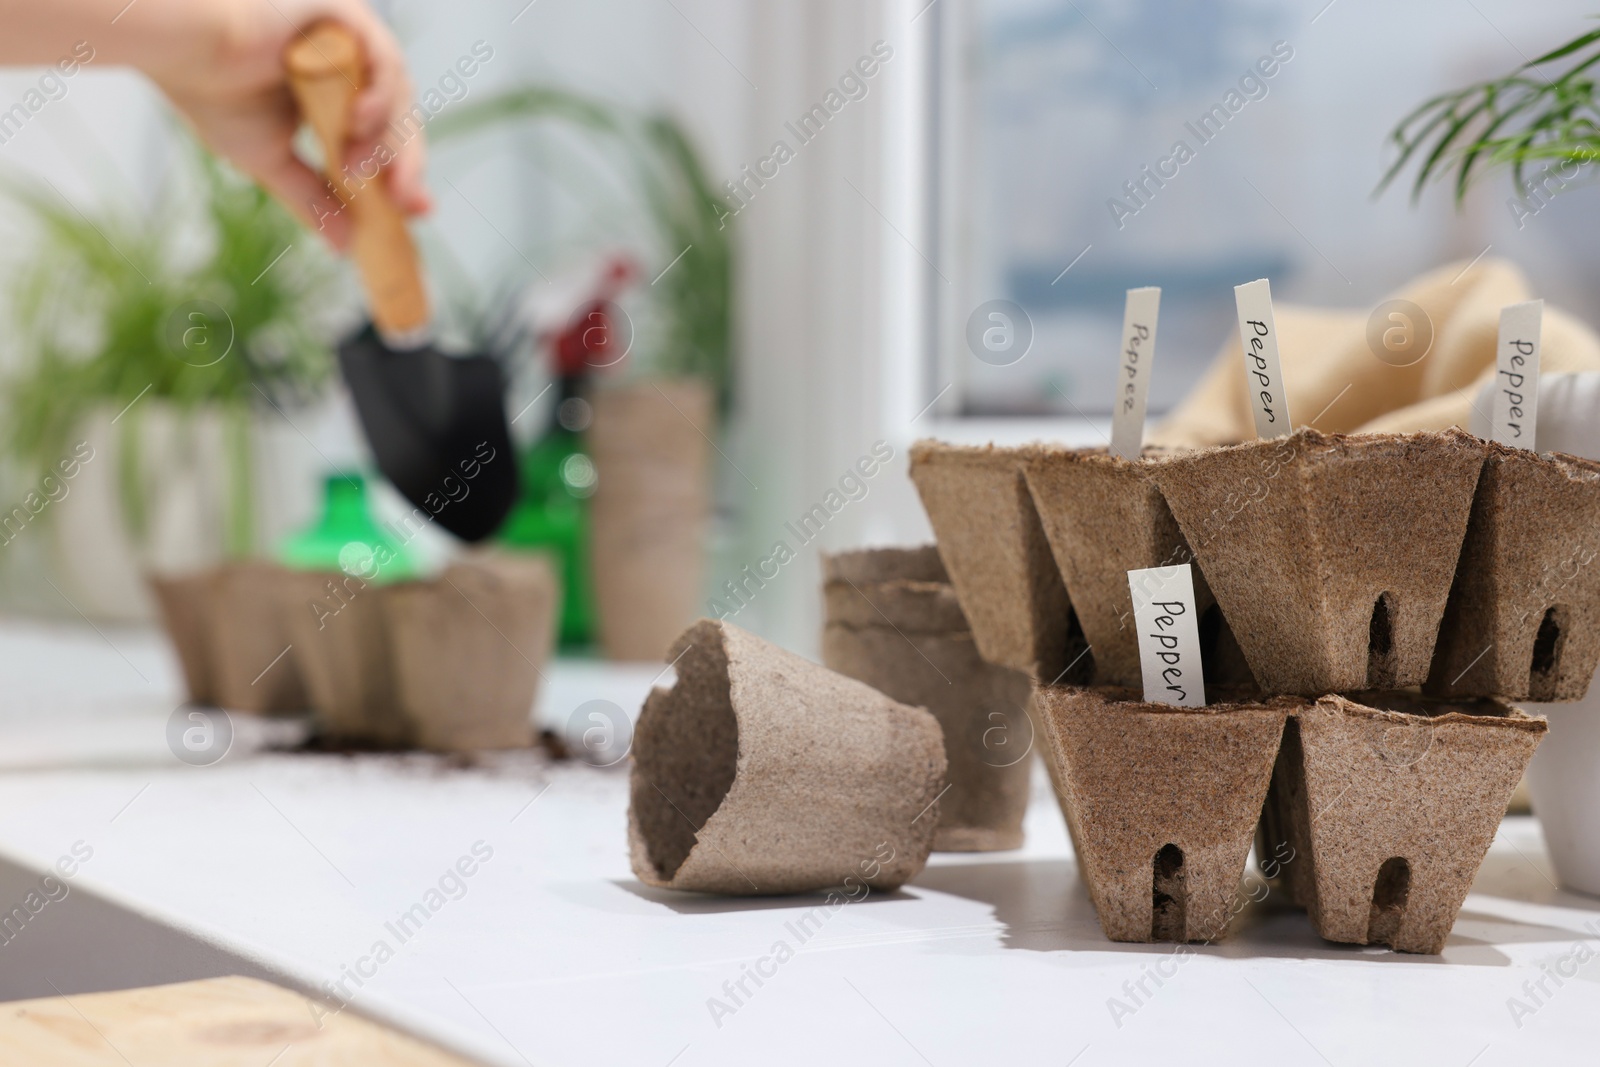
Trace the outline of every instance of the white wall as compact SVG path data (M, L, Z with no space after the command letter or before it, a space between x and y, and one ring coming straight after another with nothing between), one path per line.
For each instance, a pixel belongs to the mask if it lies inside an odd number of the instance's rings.
M760 87L754 107L755 149L766 157L781 140L796 153L738 215L741 254L741 408L736 430L736 459L748 481L744 515L724 572L759 571L780 542L796 556L763 585L745 584L751 603L734 620L800 651L815 650L820 622L819 551L921 539L920 514L906 479L906 424L917 411L914 291L920 277L921 203L910 191L922 60L909 4L815 1L761 4L752 33ZM847 103L818 136L803 145L788 125L825 98L846 72L880 40L894 53L869 80L866 97ZM866 497L843 504L814 540L802 540L799 519L832 492L879 440L893 449L894 460L867 482Z

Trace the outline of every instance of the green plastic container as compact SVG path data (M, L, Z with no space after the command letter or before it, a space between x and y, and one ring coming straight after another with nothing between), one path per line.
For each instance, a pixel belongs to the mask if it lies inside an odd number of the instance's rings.
M323 514L315 523L285 540L278 551L279 561L291 569L311 571L338 571L380 584L416 578L419 572L414 553L380 527L369 512L366 479L358 473L334 472L326 477Z
M594 465L582 447L582 433L590 419L588 402L576 394L577 382L564 381L558 398L557 415L547 433L531 446L520 462L521 494L497 537L509 548L549 553L559 569L562 585L560 644L564 650L578 650L592 645L595 635L595 601L590 564L588 503L597 483Z

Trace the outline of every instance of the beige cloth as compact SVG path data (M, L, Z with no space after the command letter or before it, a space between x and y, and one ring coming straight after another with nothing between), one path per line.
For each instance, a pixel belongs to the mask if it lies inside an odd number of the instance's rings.
M1319 309L1278 304L1275 309L1286 389L1294 427L1312 425L1324 432L1405 432L1470 426L1472 405L1479 389L1493 374L1500 308L1535 297L1522 271L1506 260L1483 259L1469 266L1465 261L1448 264L1418 278L1389 297L1411 301L1423 309L1434 326L1434 342L1425 357L1409 367L1394 367L1375 357L1366 340L1369 311ZM1176 410L1150 433L1149 444L1194 447L1235 443L1255 437L1240 340L1235 332L1225 344L1207 373ZM1542 324L1541 369L1544 373L1600 371L1600 336L1574 317L1547 304Z

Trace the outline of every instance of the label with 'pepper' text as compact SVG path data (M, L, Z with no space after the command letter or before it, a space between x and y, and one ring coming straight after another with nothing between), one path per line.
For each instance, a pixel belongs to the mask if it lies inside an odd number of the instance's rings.
M1153 361L1161 291L1159 287L1145 287L1127 290L1117 382L1117 390L1113 405L1110 453L1132 461L1138 459L1141 453L1148 392Z
M1542 299L1505 306L1500 313L1495 384L1491 412L1491 438L1498 443L1535 450L1540 364L1540 339L1542 319Z
M1279 342L1273 314L1269 281L1265 278L1235 287L1236 307L1252 409L1258 438L1268 439L1293 433L1283 379L1279 351Z
M1191 568L1189 564L1170 567L1129 570L1128 576L1140 653L1145 702L1200 708L1206 704Z

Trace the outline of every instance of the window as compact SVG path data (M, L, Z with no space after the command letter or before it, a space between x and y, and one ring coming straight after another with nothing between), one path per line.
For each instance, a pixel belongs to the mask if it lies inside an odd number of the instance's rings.
M1371 310L1392 289L1430 268L1484 254L1511 258L1527 272L1538 294L1592 322L1600 318L1600 193L1569 191L1529 218L1512 214L1510 177L1493 173L1457 212L1447 187L1431 188L1413 208L1407 176L1377 200L1371 195L1390 157L1384 140L1396 121L1428 95L1482 78L1497 76L1582 30L1589 13L1584 3L1423 2L1377 6L1348 0L1287 3L1282 0L945 0L935 7L936 246L929 397L949 384L937 407L944 416L1105 415L1109 410L1125 289L1144 284L1164 289L1151 414L1174 405L1201 374L1235 326L1232 285L1264 276L1272 281L1275 301Z

